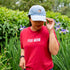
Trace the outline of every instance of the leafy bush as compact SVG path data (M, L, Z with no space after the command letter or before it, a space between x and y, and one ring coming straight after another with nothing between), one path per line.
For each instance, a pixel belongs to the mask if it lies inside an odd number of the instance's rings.
M19 28L20 30L20 25L28 27L29 19L27 17L27 12L16 10L18 11L15 11L10 9L4 8L6 7L1 7L0 10L0 41L1 41L0 43L2 54L3 52L2 48L5 47L7 52L6 55L6 57L7 59L12 58L7 62L9 62L12 70L20 70L19 65L18 67L19 62L20 50L20 45L19 36L20 32ZM61 31L59 29L57 30L56 31L57 38L60 44L60 50L57 56L52 56L53 58L54 63L55 67L54 65L54 70L69 70L70 68L69 69L70 62L69 57L70 59L69 53L70 49L69 45L70 47L69 41L70 43L70 35L69 37L70 32L66 33L67 34L62 33L58 33ZM57 23L60 22L60 27L63 27L63 29L66 29L70 31L70 18L66 17L68 16L62 15L60 13L56 13L48 11L46 13L46 17L53 18L55 21L55 26L57 26Z
M65 15L61 15L61 13L56 12L56 13L48 11L47 13L46 11L46 16L51 18L55 19L56 22L60 22L62 27L64 28L69 27L70 27L70 18L67 18L69 17Z
M19 37L20 31L19 32L20 25L28 27L29 23L28 25L29 21L29 20L27 16L27 12L16 10L16 11L9 9L8 9L4 7L0 7L0 39L1 41L5 40L5 36L6 32L8 33L8 37L9 39L12 35L14 37L16 34L17 31L19 33L17 33ZM62 24L60 25L63 26L65 28L69 26L70 26L70 19L66 16L59 14L61 13L56 13L48 11L46 12L46 16L54 19L57 21L58 21Z
M21 24L22 25L25 26L23 25L27 26L28 24L27 12L16 10L18 11L16 11L9 9L8 9L4 7L0 7L0 42L1 40L0 45L1 47L5 45L1 45L4 44L5 39L5 35L7 31L8 37L9 38L14 37L16 34L17 33L19 37L20 31L19 29Z
M57 56L51 56L53 57L53 61L54 63L57 67L57 69L58 70L70 70L70 58L69 60L70 56L69 57L70 53L70 32L65 34L62 33L60 34L57 32L56 32L58 40L59 38L60 45L60 49ZM55 70L56 70L55 67L56 68L54 65L54 69ZM59 68L60 69L58 69L58 68Z
M9 52L5 50L7 49L4 49L4 53L0 54L0 70L10 70L11 68L11 66L9 62L7 62L11 59L7 57L6 58L6 53Z
M8 40L7 36L8 36L6 32L5 39L5 47L6 51L7 51L5 55L6 59L8 58L8 60L9 58L8 63L10 63L11 69L9 70L21 70L19 66L20 56L20 49L21 51L20 46L20 42L19 37L15 36L14 39L12 36L10 40L9 38L9 43ZM3 52L2 51L2 53L3 53Z

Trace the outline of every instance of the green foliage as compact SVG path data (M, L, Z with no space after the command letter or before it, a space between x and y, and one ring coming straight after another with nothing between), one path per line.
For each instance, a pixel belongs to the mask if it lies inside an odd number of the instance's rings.
M20 49L21 51L20 46L20 41L18 36L17 38L17 34L14 38L12 36L9 40L9 43L8 40L7 36L8 36L6 32L5 39L5 48L7 52L6 53L6 58L10 59L8 61L9 64L10 62L11 70L21 70L19 66L20 56Z
M7 57L6 58L6 54L8 51L7 52L5 48L4 51L1 55L0 53L0 70L10 70L11 68L11 66L9 62L7 62L11 59Z
M31 6L36 4L37 6L37 4L40 5L44 6L47 11L47 9L50 10L53 8L54 4L54 1L56 0L51 1L53 0L46 0L48 1L44 0L5 0L7 1L4 0L0 0L1 7L2 6L6 6L8 8L17 10L16 9L27 11L29 10Z
M54 19L58 22L58 21L62 23L64 24L62 25L65 25L70 26L70 18L67 17L69 16L64 15L60 15L62 14L57 12L55 13L51 11L52 12L48 11L46 12L46 16Z
M70 35L69 37L70 33L69 31L69 33L63 34L64 33L59 34L59 31L56 31L57 38L60 44L60 48L59 52L57 56L53 56L53 60L55 67L54 65L54 70L70 70L70 65L69 67L70 63L70 59L69 61L70 56L68 55L70 55L69 50L70 52ZM61 24L60 23L61 27L62 27L66 29L66 28L70 31L70 18L66 17L68 16L62 15L59 13L58 12L56 13L48 11L46 14L48 18L49 17L55 19L56 22L58 22L58 20ZM54 24L56 25L56 23ZM50 13L50 14L49 15L49 13Z
M68 16L70 19L70 7L64 6L66 7L60 8L62 9L58 11L63 14L64 16L64 14Z
M3 7L1 7L0 10L0 41L1 39L0 46L4 40L5 42L5 35L7 31L8 35L8 38L13 37L17 34L16 33L17 31L19 36L20 30L19 32L20 25L21 25L25 26L23 25L28 26L28 23L27 12L24 13L24 11L18 11L20 10L15 11L10 9L8 10L7 8Z
M5 48L4 53L3 51L1 56L0 54L0 70L21 70L19 66L20 56L20 49L21 51L20 46L20 42L19 38L15 37L10 39L8 43L8 39L6 35L6 41L5 39L6 44L5 42Z
M1 50L2 54L5 50L3 50L4 46L6 49L6 55L5 53L6 57L5 55L4 58L0 58L0 62L1 63L2 63L0 67L0 69L4 70L2 68L2 67L4 68L11 68L13 70L20 70L19 65L18 67L19 63L20 51L21 50L20 47L20 42L19 38L20 32L19 27L20 29L20 25L28 27L29 20L27 16L27 12L16 10L18 11L15 11L10 9L4 8L6 7L1 7L0 10L0 40L1 42L0 41ZM65 34L59 34L58 30L57 32L56 30L57 37L59 41L60 45L60 50L57 56L53 56L54 66L55 64L54 69L55 70L69 70L70 61L69 58L70 58L69 53L70 49L69 45L70 47L69 41L70 43L70 35L69 37L70 32L69 33ZM55 19L56 23L57 22L59 21L61 23L60 25L64 28L66 28L70 31L70 18L66 17L68 16L62 15L60 13L56 12L56 13L49 11L46 12L46 17L52 18ZM7 63L10 63L11 64L7 67ZM3 61L4 59L5 61L4 63L2 62L1 61ZM55 22L55 27L56 25L56 24ZM7 60L9 61L7 62L6 60ZM2 57L2 55L0 56L1 57Z
M58 68L57 68L57 70L70 70L70 59L69 59L70 57L69 55L70 55L70 36L69 36L70 35L70 32L66 34L65 35L63 33L59 34L58 32L55 33L57 34L57 38L58 38L60 45L60 49L57 56L52 56L53 57L53 61L55 65L57 65ZM56 67L54 66L54 70L56 70L56 69L55 69ZM69 30L70 30L70 29ZM59 68L59 69L58 69Z
M19 9L20 11L23 10L26 12L29 10L32 5L42 5L45 9L46 11L50 10L51 11L55 11L56 13L56 11L60 12L64 15L68 15L66 16L70 17L69 13L70 15L70 0L0 0L0 6L9 8L10 9L16 10Z

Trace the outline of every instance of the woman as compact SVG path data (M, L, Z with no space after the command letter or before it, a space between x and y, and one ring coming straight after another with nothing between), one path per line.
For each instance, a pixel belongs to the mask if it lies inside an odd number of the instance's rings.
M22 69L31 70L53 70L54 65L52 59L51 55L57 55L57 54L59 50L59 43L56 36L54 28L54 20L50 18L46 18L46 14L45 10L42 6L38 5L35 5L31 7L28 14L30 22L31 22L31 26L28 27L21 31L20 36L21 50L21 56L19 65ZM44 22L46 22L46 26L44 26ZM47 20L49 23L50 24L47 24Z

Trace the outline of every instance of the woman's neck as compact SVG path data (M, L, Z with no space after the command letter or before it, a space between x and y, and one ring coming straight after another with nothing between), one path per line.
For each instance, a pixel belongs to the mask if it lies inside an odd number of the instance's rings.
M31 25L31 29L32 31L36 31L38 30L34 29Z
M41 29L42 28L36 29L35 28L31 26L31 30L33 31L37 31Z

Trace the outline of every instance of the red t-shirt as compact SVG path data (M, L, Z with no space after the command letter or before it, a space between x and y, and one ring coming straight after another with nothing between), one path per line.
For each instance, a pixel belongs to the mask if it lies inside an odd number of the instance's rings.
M42 28L38 31L32 31L30 27L28 27L21 31L20 36L20 38L21 48L24 49L25 62L27 63L25 63L26 65L26 70L48 70L52 68L53 68L54 65L52 60L51 53L49 51L49 47L48 49L49 45L49 33L47 28L45 27L47 26L42 26ZM54 30L55 37L57 40L56 33L55 35L55 31ZM58 40L57 41L59 45L59 43Z

